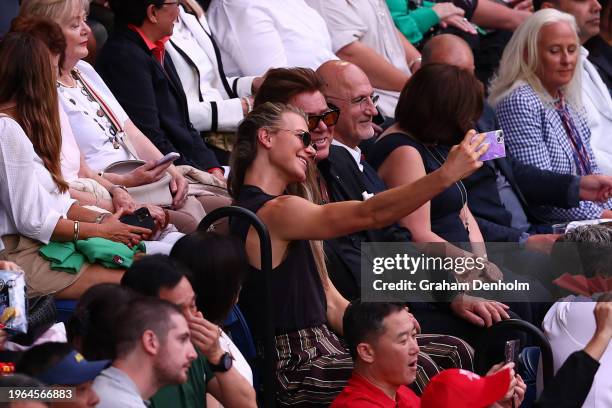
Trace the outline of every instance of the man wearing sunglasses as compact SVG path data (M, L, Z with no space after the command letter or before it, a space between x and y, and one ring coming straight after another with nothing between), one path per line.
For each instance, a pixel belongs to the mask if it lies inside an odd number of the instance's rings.
M260 87L254 102L254 107L267 102L274 102L289 103L302 109L308 116L308 128L311 139L311 143L317 151L316 157L317 161L326 160L330 152L330 147L333 136L333 128L340 116L339 109L328 106L322 93L323 83L313 70L306 68L276 68L269 70L264 81L266 87Z

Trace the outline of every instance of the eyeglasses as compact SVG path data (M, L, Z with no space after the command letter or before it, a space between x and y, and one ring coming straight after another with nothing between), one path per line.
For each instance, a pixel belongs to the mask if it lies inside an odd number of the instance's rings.
M339 108L332 108L318 115L314 115L308 114L308 128L310 132L314 130L318 127L320 120L328 127L334 126L337 122L339 118L340 112Z
M302 142L304 147L306 148L313 145L312 140L311 134L307 131L295 130L280 128L272 128L276 130L281 130L289 132L293 134L297 137L301 139Z
M368 102L372 104L375 109L376 107L380 96L376 94L372 93L371 95L367 96L363 96L352 99L333 96L326 96L329 98L340 100L348 102L354 105L358 104L363 112L367 107Z

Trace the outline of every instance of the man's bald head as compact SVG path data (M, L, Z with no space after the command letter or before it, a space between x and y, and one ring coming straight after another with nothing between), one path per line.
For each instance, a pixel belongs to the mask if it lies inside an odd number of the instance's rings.
M430 39L424 46L422 54L422 65L434 63L453 65L469 71L473 73L475 69L473 53L469 45L460 37L450 34L441 34Z
M324 82L324 94L339 96L344 98L350 90L352 81L357 78L369 82L369 80L364 72L357 66L350 62L339 60L332 60L324 63L318 68L316 72Z
M335 136L337 140L352 148L356 147L363 140L370 138L375 134L372 124L372 119L378 112L372 99L373 95L373 89L367 76L360 68L350 62L335 60L326 62L318 68L317 73L324 83L323 92L328 103L337 106L340 110L340 115L335 130Z

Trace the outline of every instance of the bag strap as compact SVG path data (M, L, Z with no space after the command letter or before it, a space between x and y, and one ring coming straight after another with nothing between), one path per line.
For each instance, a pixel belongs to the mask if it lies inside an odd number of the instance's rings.
M84 88L89 95L97 101L103 112L114 128L116 133L124 135L118 138L121 143L131 156L138 158L136 151L130 141L127 134L111 108L100 96L91 85L87 82L78 69L74 68L71 73L75 79L81 82Z

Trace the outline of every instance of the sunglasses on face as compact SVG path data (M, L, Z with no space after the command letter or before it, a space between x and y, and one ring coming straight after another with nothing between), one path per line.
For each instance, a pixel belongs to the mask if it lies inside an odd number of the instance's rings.
M280 130L289 132L293 134L297 137L300 138L305 149L306 148L310 146L313 146L311 134L307 131L295 130L280 128L276 128L276 130Z
M318 115L314 115L310 114L308 116L308 128L311 132L318 127L321 120L328 127L334 126L337 122L340 114L340 110L336 108L332 108L327 111L323 113Z

